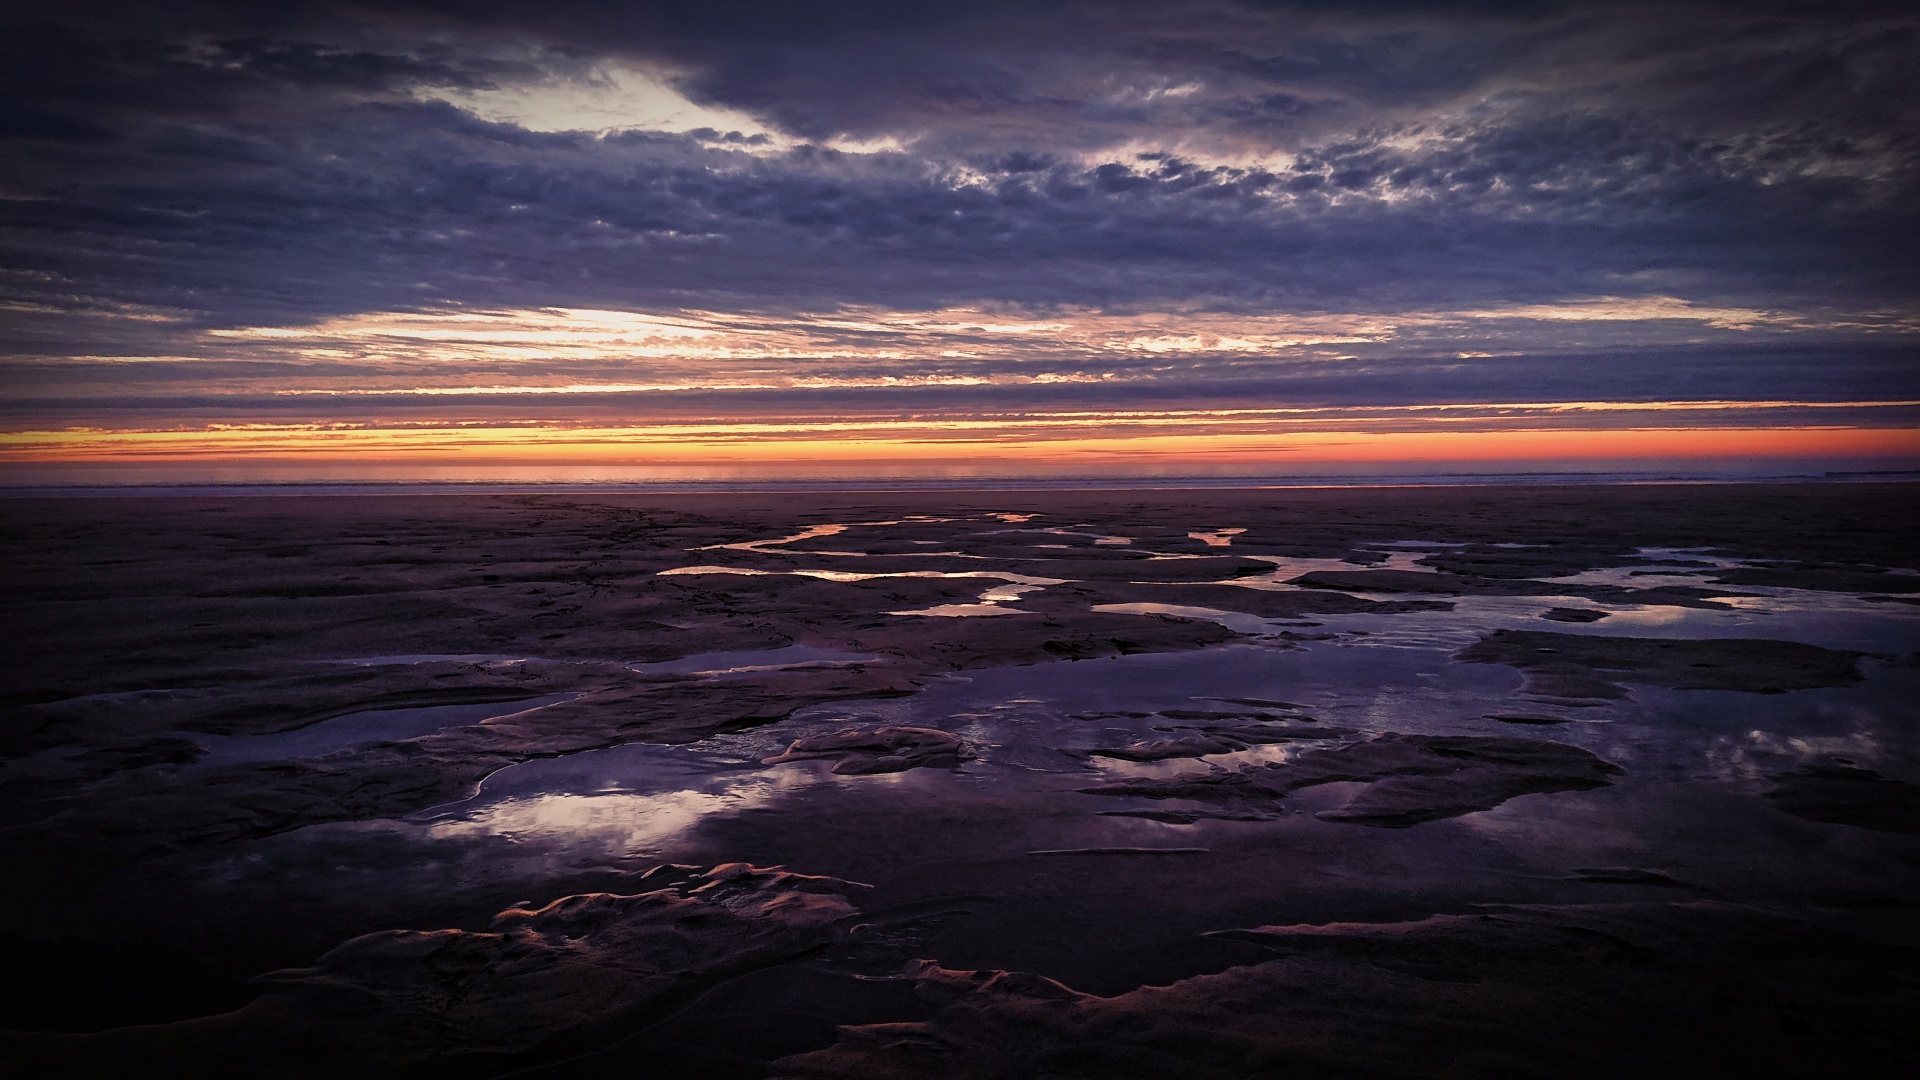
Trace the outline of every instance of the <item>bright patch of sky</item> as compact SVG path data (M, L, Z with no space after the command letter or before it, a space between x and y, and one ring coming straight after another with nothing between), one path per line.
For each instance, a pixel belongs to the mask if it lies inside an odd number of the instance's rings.
M784 316L706 311L654 313L583 309L371 313L332 319L307 327L256 327L208 331L209 339L244 342L294 355L305 353L393 362L487 362L546 359L683 361L836 359L920 363L937 367L942 360L978 360L988 364L982 375L1005 373L1012 341L1025 358L1199 353L1265 356L1306 348L1384 343L1412 336L1484 342L1561 322L1630 325L1644 338L1665 323L1683 340L1705 331L1741 336L1820 328L1821 318L1765 310L1691 303L1675 297L1585 297L1560 302L1452 312L1428 311L1370 314L1239 314L1191 311L1120 313L1080 310L1036 316L962 308L927 311L856 309ZM1893 317L1886 329L1912 329L1911 320ZM807 373L795 368L773 383L786 383ZM916 373L894 366L889 378L913 378Z
M620 62L604 62L577 74L554 74L544 81L477 90L441 87L423 88L419 93L427 99L445 101L490 122L509 124L540 132L637 130L682 133L702 130L765 137L769 143L788 142L747 112L695 102L676 89L669 73Z

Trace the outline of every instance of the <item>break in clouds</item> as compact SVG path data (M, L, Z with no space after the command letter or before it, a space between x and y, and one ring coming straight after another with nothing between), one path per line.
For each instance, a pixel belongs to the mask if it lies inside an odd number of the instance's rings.
M429 363L453 385L529 381L512 364L541 353L424 352L418 337L340 348L338 328L427 312L681 312L808 330L792 349L724 355L568 355L563 326L552 362L569 379L699 386L688 370L725 370L763 390L802 368L825 390L925 375L931 385L984 384L1036 362L1062 386L1244 384L1281 397L1317 384L1312 361L1345 358L1400 400L1536 395L1911 398L1920 229L1920 23L1904 4L1194 3L1003 4L585 4L518 4L48 5L16 15L0 39L0 268L9 397L78 403L130 392L190 397L219 391L221 365L245 361L259 390L320 379L374 389ZM947 312L984 324L1080 328L936 341L899 314ZM1229 328L1170 351L1113 322L1173 317ZM92 369L98 357L172 357L168 370ZM1482 351L1505 358L1482 368L1456 361ZM1568 357L1600 352L1625 359L1600 366Z

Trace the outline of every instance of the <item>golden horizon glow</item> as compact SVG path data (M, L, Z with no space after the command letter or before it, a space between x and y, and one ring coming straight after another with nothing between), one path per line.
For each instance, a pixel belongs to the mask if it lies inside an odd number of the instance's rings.
M1634 342L1791 340L1817 328L1920 333L1920 315L1896 311L1827 317L1651 297L1590 296L1549 303L1442 312L1250 315L1191 309L1128 312L959 307L912 311L853 306L805 313L462 308L346 315L299 327L246 327L197 331L206 359L261 362L197 392L233 420L169 425L158 421L174 384L115 378L124 396L109 406L121 423L0 431L0 465L181 461L536 462L630 464L997 462L1066 468L1081 464L1314 463L1831 459L1920 460L1920 400L1413 401L1389 406L1233 404L1231 388L1206 403L1207 387L1246 379L1339 376L1350 362L1382 386L1396 358L1413 355L1427 372L1403 386L1410 396L1445 384L1432 365L1462 370L1530 341L1596 345L1590 328L1618 327ZM1009 407L1013 388L1080 383L1102 389L1084 396L1036 395L1036 408ZM1193 408L1147 405L1163 385L1190 396ZM883 399L834 391L902 390ZM48 380L53 397L78 386Z
M939 428L898 423L842 423L813 429L768 424L751 439L700 426L554 428L525 426L425 425L380 428L313 425L238 425L189 431L71 431L0 436L0 464L275 459L493 463L724 464L991 461L1072 463L1221 462L1487 462L1594 459L1612 460L1869 457L1920 458L1920 429L1834 426L1439 429L1388 431L1357 429L1274 432L1100 433L1024 432L980 420Z

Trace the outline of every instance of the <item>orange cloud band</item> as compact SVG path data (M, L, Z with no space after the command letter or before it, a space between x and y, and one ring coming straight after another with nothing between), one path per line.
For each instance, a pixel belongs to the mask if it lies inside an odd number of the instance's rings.
M0 463L264 460L510 463L693 464L920 461L999 461L1037 464L1185 462L1305 464L1309 463L1719 460L1766 458L1920 458L1920 428L1851 426L1544 428L1481 430L1079 433L987 424L959 429L934 424L924 429L856 426L818 431L782 425L752 435L708 428L433 425L398 427L267 425L180 431L73 430L0 434Z

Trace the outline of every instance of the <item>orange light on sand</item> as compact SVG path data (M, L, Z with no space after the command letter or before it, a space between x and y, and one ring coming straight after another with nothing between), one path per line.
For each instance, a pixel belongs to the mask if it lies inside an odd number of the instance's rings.
M855 421L601 427L425 425L403 427L266 425L175 431L75 430L0 434L0 462L24 463L249 460L511 463L740 464L978 461L1073 464L1274 463L1278 464L1407 462L1427 465L1548 461L1723 460L1753 458L1920 458L1920 428L1844 426L1555 428L1269 431L1115 431L1125 418L1112 418L1088 433L1067 425L987 420L924 423Z

